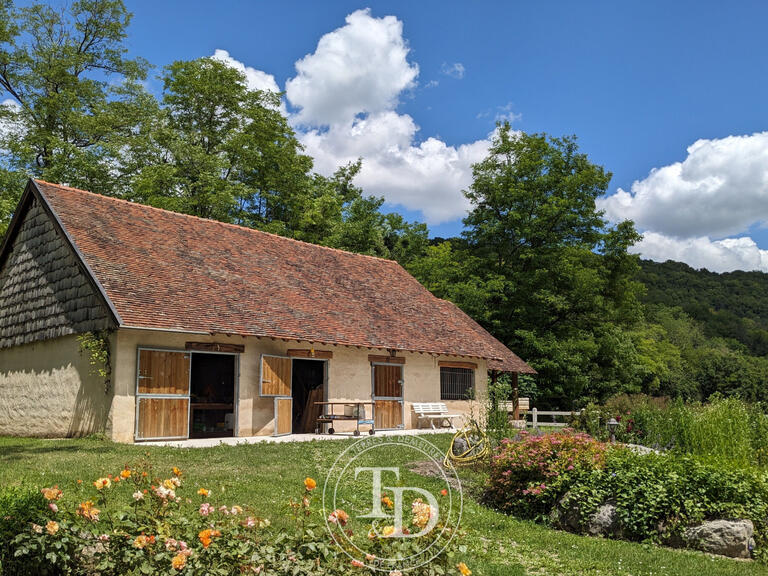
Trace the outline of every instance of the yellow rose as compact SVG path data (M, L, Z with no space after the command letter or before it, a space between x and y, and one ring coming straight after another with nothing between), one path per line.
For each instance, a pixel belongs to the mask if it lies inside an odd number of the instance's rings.
M185 567L187 559L186 554L180 553L173 557L171 562L173 568L179 571Z
M111 481L110 479L105 477L106 478L100 478L93 483L97 490L101 490L105 488L110 488L111 486Z
M472 572L471 571L464 562L460 562L457 566L458 569L462 576L471 576Z
M46 529L48 533L49 534L53 536L54 535L58 532L59 528L59 524L55 521L51 520L46 525Z

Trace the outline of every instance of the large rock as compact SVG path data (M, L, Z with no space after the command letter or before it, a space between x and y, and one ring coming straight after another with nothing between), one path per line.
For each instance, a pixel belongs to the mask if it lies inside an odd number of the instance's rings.
M581 523L579 510L577 502L573 501L570 492L565 494L550 512L549 519L552 525L561 529L573 532L581 532Z
M752 522L748 520L715 520L706 522L700 525L687 528L683 534L683 540L686 546L706 552L736 558L749 558L754 544L753 536L754 532L754 527Z
M602 504L595 513L591 515L587 529L589 534L595 536L603 536L617 538L622 538L622 532L621 527L616 510L616 506L611 502Z

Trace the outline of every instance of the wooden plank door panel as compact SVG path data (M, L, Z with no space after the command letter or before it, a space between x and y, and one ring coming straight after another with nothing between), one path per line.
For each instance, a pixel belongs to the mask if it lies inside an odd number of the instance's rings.
M292 398L275 398L275 435L284 435L292 433L293 408L292 404L293 400Z
M393 397L398 398L402 397L402 366L396 365L374 365L374 396L381 397Z
M377 400L375 402L375 428L378 430L392 429L401 426L403 422L402 413L402 402L395 400Z
M375 429L389 429L402 427L403 421L402 399L403 395L403 365L379 364L373 364L373 397L375 405L374 414Z
M139 415L138 426L138 439L150 439L187 438L188 432L189 398L163 398L141 397L138 402Z
M147 350L139 350L139 369L138 394L186 395L189 393L190 371L190 355L182 352Z
M288 357L282 357L262 355L261 396L291 396L291 381L292 359Z
M141 349L139 355L137 391L137 405L136 440L188 438L189 430L189 405L191 358L190 354L184 352Z

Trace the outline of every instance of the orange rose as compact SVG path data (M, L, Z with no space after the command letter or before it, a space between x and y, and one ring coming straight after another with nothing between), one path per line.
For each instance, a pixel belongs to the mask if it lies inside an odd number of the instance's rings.
M309 491L314 490L317 486L317 484L315 480L309 477L305 478L304 483L306 490Z
M132 473L131 472L130 470L126 468L120 472L120 476L124 479L126 479L130 478Z
M92 501L86 501L81 503L80 503L77 510L77 514L89 520L94 521L98 521L99 517L100 509L95 508Z
M44 495L45 499L50 501L53 500L58 500L62 496L62 492L56 485L52 488L45 488L41 490L42 494Z
M182 553L178 553L172 560L171 563L173 568L180 571L185 567L187 559L186 555Z

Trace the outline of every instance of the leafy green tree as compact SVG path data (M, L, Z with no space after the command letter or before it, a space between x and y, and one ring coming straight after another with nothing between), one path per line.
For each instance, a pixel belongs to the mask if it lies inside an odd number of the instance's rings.
M142 166L132 188L134 199L168 209L208 218L254 226L280 223L288 230L311 183L309 172L313 161L301 153L301 147L286 120L279 112L279 95L249 89L243 74L213 57L195 60L174 62L164 70L162 104L154 108L154 122L146 140L137 140L129 156Z
M137 127L143 121L146 102L152 99L140 85L149 66L142 59L128 59L123 43L130 17L121 0L80 0L61 10L39 2L18 9L6 0L0 6L0 90L13 103L0 107L0 146L4 152L2 170L71 184L106 194L120 193L121 187L120 172L116 167L121 149L134 137ZM7 222L9 215L6 200L1 205L0 222Z
M472 187L465 192L473 207L465 222L465 246L457 254L464 264L442 262L450 258L451 245L432 248L410 268L429 286L451 298L537 369L539 397L543 404L573 408L591 398L603 398L618 389L629 392L641 389L638 354L627 328L643 319L639 298L641 286L633 281L638 259L626 251L639 237L630 221L610 229L596 206L596 199L606 191L611 175L580 153L574 138L557 138L513 132L507 123L500 125L486 159L474 166Z

